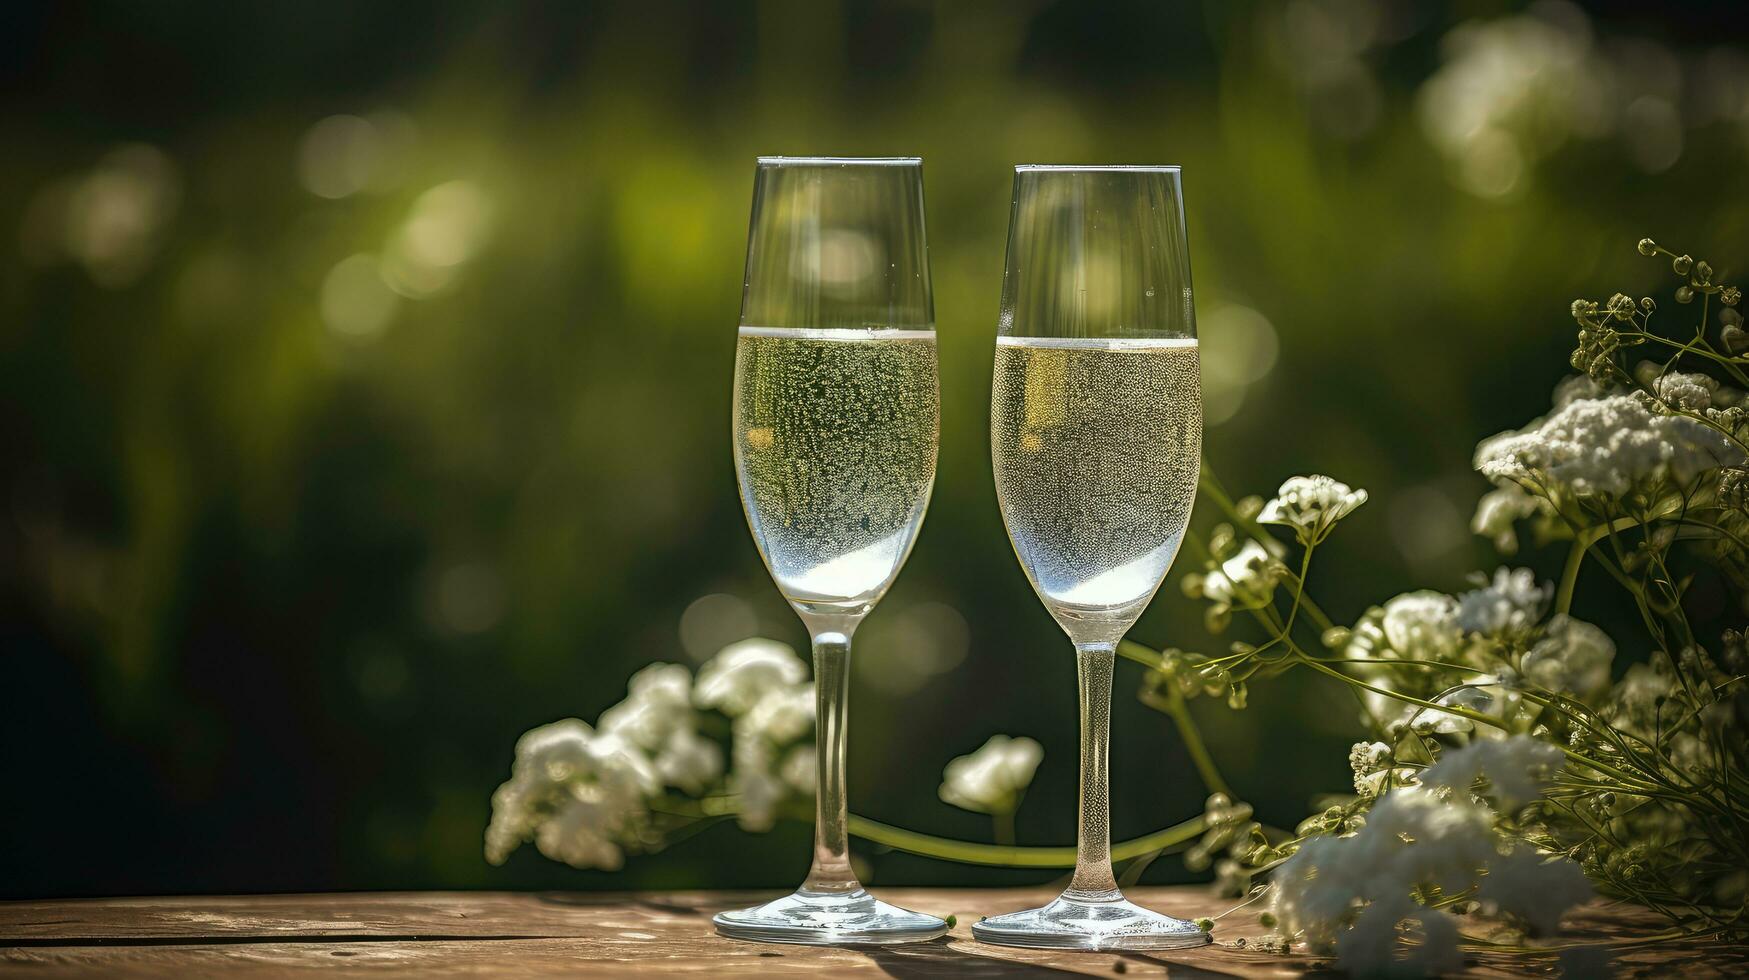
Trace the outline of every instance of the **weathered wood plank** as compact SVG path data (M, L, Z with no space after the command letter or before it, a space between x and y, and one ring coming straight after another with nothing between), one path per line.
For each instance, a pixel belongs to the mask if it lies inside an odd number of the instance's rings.
M782 975L820 971L853 976L948 977L1068 976L1297 977L1325 965L1318 957L1262 954L1235 944L1262 934L1252 915L1235 913L1217 929L1220 946L1151 954L1065 953L991 947L972 941L968 925L982 915L1011 910L1048 896L1043 891L880 889L890 901L960 919L953 935L934 943L888 948L822 948L742 943L714 936L710 914L764 896L716 892L613 894L406 893L79 900L0 903L0 972L166 976L222 972L260 975L309 968L456 976L498 972L608 976L635 973ZM1749 956L1741 947L1660 945L1619 955L1624 976L1680 973L1691 979L1749 975ZM1598 904L1580 911L1568 920L1571 938L1617 938L1655 932L1656 921L1640 911ZM1221 906L1201 888L1143 888L1133 896L1149 906L1180 916L1207 914ZM1553 958L1522 959L1488 956L1472 963L1472 976L1499 977L1552 973Z

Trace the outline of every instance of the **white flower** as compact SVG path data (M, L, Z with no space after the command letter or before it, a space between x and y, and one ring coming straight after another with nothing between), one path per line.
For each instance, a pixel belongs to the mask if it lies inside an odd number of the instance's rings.
M1592 898L1595 892L1579 866L1566 858L1543 854L1530 847L1518 847L1491 860L1478 892L1478 898L1498 911L1522 919L1535 935L1549 935L1557 930L1561 919L1567 910Z
M494 864L502 863L521 843L532 838L543 855L582 868L618 869L624 861L620 846L646 813L646 800L661 790L661 778L639 748L617 735L600 734L578 719L567 719L528 731L517 743L511 779L500 786L493 796L493 815L486 833L486 857Z
M816 699L813 685L807 684L776 688L769 691L734 723L734 734L737 739L760 738L777 745L787 744L811 732L815 721Z
M1487 794L1498 803L1502 810L1511 811L1539 795L1550 772L1561 764L1564 756L1559 747L1525 735L1516 735L1501 740L1478 740L1466 746L1448 751L1433 765L1421 773L1422 784L1431 787L1448 787L1461 794L1468 794L1477 779L1486 779L1491 787Z
M1612 640L1597 626L1560 614L1550 620L1542 637L1522 659L1523 673L1530 682L1549 691L1565 693L1585 699L1597 696L1610 685L1610 668L1617 650Z
M1418 905L1405 894L1370 903L1356 917L1351 927L1336 940L1337 960L1344 971L1358 977L1402 976L1439 976L1462 971L1463 957L1458 946L1459 932L1454 918L1448 913ZM1420 941L1411 946L1399 947L1399 927L1406 921L1420 926Z
M754 638L731 644L700 668L694 694L695 703L702 708L716 708L733 717L741 715L750 709L771 689L801 682L807 675L806 664L785 644L762 638Z
M1672 372L1652 379L1650 387L1660 402L1667 406L1689 412L1700 413L1713 406L1714 396L1720 387L1718 381L1704 374L1694 373Z
M1025 737L1013 738L998 734L991 737L981 748L970 754L952 759L945 768L939 795L944 802L970 811L995 814L1011 812L1017 805L1021 795L1030 784L1043 755L1042 747L1033 739Z
M782 779L768 768L754 768L742 765L737 758L737 765L730 775L729 788L739 796L738 825L746 831L760 833L770 830L774 824L776 807L788 794L788 788Z
M1470 885L1495 851L1489 815L1475 805L1445 801L1429 790L1408 788L1391 791L1379 801L1360 830L1349 837L1313 837L1275 872L1271 907L1283 930L1320 953L1334 949L1371 967L1380 963L1379 943L1394 948L1396 924L1417 912L1407 898L1417 886L1434 885L1452 894ZM1358 938L1337 944L1351 923L1366 930ZM1380 908L1369 918L1355 918L1356 910L1376 902ZM1346 958L1339 963L1347 970L1351 964Z
M664 744L677 729L692 726L693 716L691 705L692 677L687 667L676 664L656 663L643 668L628 680L628 695L623 701L603 711L596 724L599 731L618 735L647 751L655 751Z
M733 765L729 778L729 790L739 795L738 822L743 829L756 832L768 831L775 821L776 808L792 791L805 792L808 784L798 786L789 778L799 774L791 769L802 764L792 757L781 769L779 765L784 749L813 731L816 699L813 684L791 684L769 687L758 700L735 719L733 726Z
M1581 495L1623 495L1635 486L1671 477L1683 482L1710 468L1742 464L1745 455L1721 433L1691 418L1656 413L1647 406L1650 399L1623 394L1573 400L1522 430L1502 433L1478 444L1474 460L1476 469L1497 483L1531 482L1547 489Z
M1203 595L1210 600L1244 608L1259 607L1268 603L1276 586L1271 556L1256 540L1248 539L1238 552L1221 565L1219 569L1208 573L1203 582Z
M1380 625L1386 640L1402 659L1450 661L1458 652L1463 636L1458 624L1459 605L1451 596L1430 590L1397 595L1385 604Z
M1338 521L1367 501L1368 495L1364 489L1354 489L1326 475L1294 476L1282 484L1276 497L1265 504L1257 519L1260 523L1286 525L1293 528L1303 544L1314 544L1321 540Z
M792 749L785 758L780 768L780 775L784 782L797 794L811 796L815 791L817 776L817 761L815 747L811 745L799 745Z
M1546 502L1527 493L1515 483L1507 483L1483 495L1478 502L1471 524L1472 532L1491 539L1498 550L1504 554L1515 554L1518 546L1515 522L1535 515L1547 507Z
M654 763L663 780L668 784L694 795L702 793L708 785L716 780L723 772L723 753L721 747L713 740L701 737L691 726L675 728L661 747Z
M1418 780L1414 768L1391 765L1393 752L1390 745L1383 742L1357 742L1352 746L1349 758L1356 795L1367 798L1376 797L1390 786L1414 785Z
M1460 595L1457 623L1462 630L1494 638L1503 638L1526 631L1539 620L1552 591L1548 585L1538 585L1534 571L1526 568L1512 569L1498 568L1491 581L1483 587Z

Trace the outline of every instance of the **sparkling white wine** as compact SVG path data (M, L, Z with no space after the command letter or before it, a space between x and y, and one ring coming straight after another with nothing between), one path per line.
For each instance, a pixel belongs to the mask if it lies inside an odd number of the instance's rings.
M1157 589L1183 540L1197 485L1201 443L1201 407L1198 348L1195 340L998 338L992 398L992 437L995 478L1002 511L1018 557L1045 605L1076 642L1115 641L1134 622Z
M931 493L937 456L939 405L934 331L922 330L807 330L742 327L738 339L733 411L735 456L742 499L754 536L775 582L791 602L855 611L873 604L896 576L917 534Z

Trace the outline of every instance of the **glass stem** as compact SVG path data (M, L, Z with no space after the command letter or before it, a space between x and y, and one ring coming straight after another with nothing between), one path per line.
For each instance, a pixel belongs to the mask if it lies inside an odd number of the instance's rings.
M1112 678L1116 655L1114 642L1076 644L1080 723L1080 779L1076 869L1064 897L1083 902L1113 901L1121 897L1112 869L1109 818L1108 755Z
M849 632L824 631L813 634L814 675L816 691L816 817L814 855L811 870L802 888L803 892L840 894L858 892L862 888L850 866L848 850L846 772L846 741L849 680L850 637Z

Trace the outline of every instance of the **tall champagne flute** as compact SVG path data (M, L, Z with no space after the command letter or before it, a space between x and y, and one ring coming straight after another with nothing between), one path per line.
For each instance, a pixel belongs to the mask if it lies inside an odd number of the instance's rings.
M1178 167L1019 167L1016 174L994 374L991 418L994 472L1003 517L1017 555L1039 597L1075 646L1078 677L1081 747L1077 868L1063 895L1043 907L984 919L972 928L978 940L1009 945L1075 949L1162 949L1205 944L1210 938L1194 924L1143 909L1122 897L1111 867L1107 768L1111 683L1116 645L1152 599L1181 545L1197 488L1201 442L1199 361Z
M939 404L932 296L926 245L920 159L772 158L758 160L735 370L733 417L734 456L744 510L766 567L811 634L817 694L817 767L815 844L811 871L796 893L757 907L721 913L714 920L720 933L738 938L807 944L912 942L936 938L948 929L944 920L881 903L863 890L848 861L845 757L851 634L893 582L915 540L931 494L937 455Z

